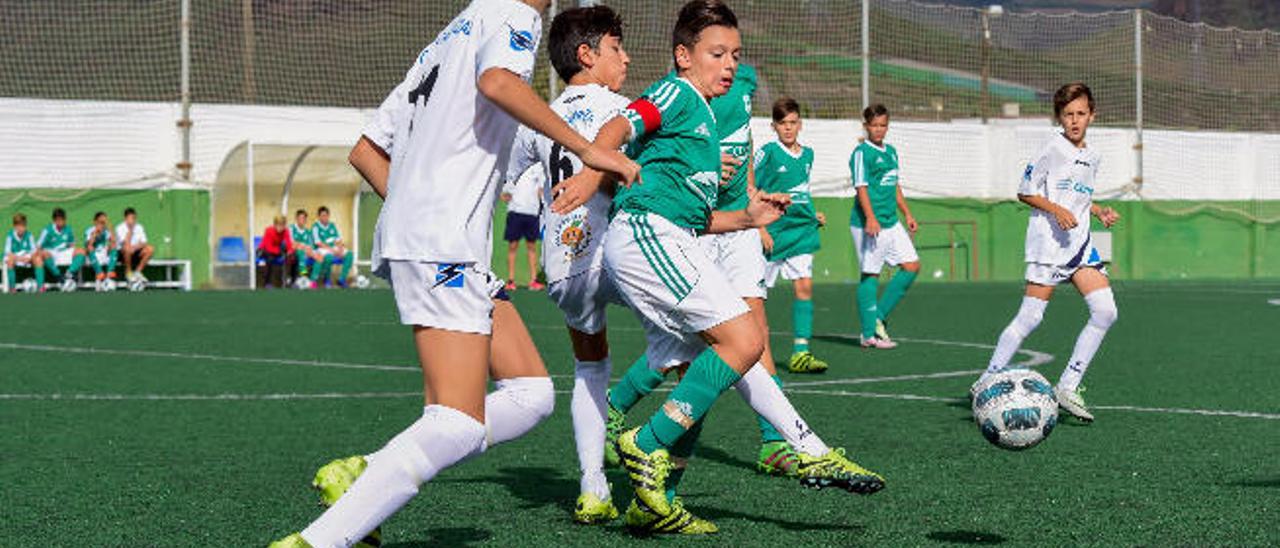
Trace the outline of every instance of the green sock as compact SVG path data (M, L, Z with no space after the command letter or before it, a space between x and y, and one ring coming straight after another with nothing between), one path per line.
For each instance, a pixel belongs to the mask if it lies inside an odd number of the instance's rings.
M879 280L877 276L864 274L857 290L857 301L861 326L862 338L869 339L875 336L876 321L878 317L877 304L876 300Z
M73 278L81 271L85 259L85 255L75 255L73 260L67 273L66 273L69 278Z
M632 365L618 382L609 392L609 403L616 409L624 413L628 412L638 401L646 396L659 386L664 380L664 376L660 373L651 369L648 365L647 356L642 354Z
M6 268L7 278L8 282L5 287L6 291L11 291L13 287L17 284L16 275L16 268Z
M904 269L899 269L897 273L892 277L879 301L878 307L879 319L884 320L888 318L890 314L913 283L917 277L917 273L908 271Z
M680 438L669 451L675 465L670 472L666 482L666 497L669 502L673 501L677 494L678 487L686 470L688 461L693 455L695 446L702 431L705 418L695 423L693 427Z
M43 289L45 282L45 269L40 267L34 268L36 281L39 289Z
M96 276L103 273L103 266L100 262L96 253L94 253L89 255L89 261L92 268Z
M797 299L793 304L793 320L794 332L793 353L807 352L809 349L809 340L812 336L813 316L814 308L811 300L801 300Z
M343 260L343 266L341 272L341 281L345 284L348 279L352 266L355 261L355 257L349 251Z
M760 427L762 443L767 443L785 441L785 439L775 427L762 416L757 415L757 419ZM783 382L776 374L771 377L780 389L783 387Z
M300 276L304 276L308 275L306 262L307 260L307 256L304 250L300 249L295 251L296 258L298 270Z
M105 272L109 274L115 271L117 263L118 254L111 252L109 253L108 262Z
M719 357L709 346L693 361L684 377L671 393L663 405L640 430L636 440L641 450L649 454L660 447L670 448L706 414L721 394L742 377Z
M326 255L320 263L313 266L313 269L310 274L310 277L313 282L318 282L322 275L326 274L327 269L331 263L331 255Z
M52 257L48 257L44 264L47 271L56 279L62 276L61 272L56 265Z

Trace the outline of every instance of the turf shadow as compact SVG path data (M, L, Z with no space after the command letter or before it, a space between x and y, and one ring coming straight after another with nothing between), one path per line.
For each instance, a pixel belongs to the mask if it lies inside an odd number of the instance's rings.
M579 493L579 485L576 479L567 478L559 471L544 467L505 467L497 470L497 475L448 480L451 483L466 483L487 482L503 486L514 496L526 503L525 508L565 505L575 500Z
M935 531L926 535L926 538L937 542L950 543L980 545L992 545L1005 543L1007 539L1000 535L988 532L961 530L952 530L950 531Z
M493 537L491 531L470 527L455 527L430 530L427 540L383 544L383 548L425 548L446 546L451 547L461 547L474 546L487 541Z
M755 473L755 463L742 460L716 447L699 444L696 449L694 455L694 459L703 459L725 465L744 469Z
M823 335L814 335L812 339L826 342L834 344L852 347L861 348L861 343L856 334L847 336Z
M1244 487L1280 488L1280 477L1264 479L1243 479L1228 483L1229 486Z
M692 511L699 516L712 521L727 519L737 519L760 523L768 523L788 531L844 531L852 533L862 533L866 528L861 525L855 525L824 522L815 522L793 521L779 518L775 516L749 514L729 509L712 507L703 507Z

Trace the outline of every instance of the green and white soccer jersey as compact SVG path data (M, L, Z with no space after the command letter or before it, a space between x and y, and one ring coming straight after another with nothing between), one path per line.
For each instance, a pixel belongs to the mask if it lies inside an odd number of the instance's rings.
M40 249L53 252L61 252L74 248L74 233L70 225L64 225L60 231L55 224L50 223L42 232L37 244Z
M863 142L855 148L850 160L850 169L855 190L860 187L866 187L873 211L882 228L889 228L898 223L896 198L899 175L899 162L896 150L891 144L879 147L868 142ZM865 214L861 207L855 202L851 219L851 226L862 227L866 224Z
M4 256L26 257L30 257L36 249L35 239L30 231L24 231L23 236L18 236L15 230L10 230L6 235L4 251Z
M614 211L626 211L634 214L655 213L681 227L699 230L705 229L718 196L719 185L720 151L715 117L707 101L690 82L671 73L653 85L621 114L632 124L632 139L627 152L641 167L641 183L619 189L614 201Z
M312 227L312 241L317 244L322 243L328 246L334 246L341 238L339 231L335 223L324 224L320 222L315 222Z
M729 155L740 163L740 167L733 178L720 189L715 209L725 211L745 210L748 202L747 187L748 174L747 163L751 158L751 136L750 125L753 96L758 86L757 73L750 65L740 64L736 73L734 82L726 94L712 99L710 104L716 118L721 152Z
M819 224L810 191L810 175L814 159L814 151L805 146L796 154L776 142L770 142L761 147L756 154L755 166L757 187L762 191L774 193L789 193L792 203L783 216L766 228L773 239L773 248L769 256L770 261L781 261L795 256L815 253L820 247Z
M114 250L111 246L110 231L110 227L98 230L95 225L87 228L85 232L84 238L86 249L92 248L93 255L97 256L100 262L106 262L110 253Z
M295 223L289 225L292 239L296 244L303 244L311 246L314 246L312 231L305 227Z

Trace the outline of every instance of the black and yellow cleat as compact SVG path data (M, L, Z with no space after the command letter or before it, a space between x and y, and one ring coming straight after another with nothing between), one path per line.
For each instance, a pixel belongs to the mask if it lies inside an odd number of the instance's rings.
M797 453L800 459L795 469L803 487L814 489L837 488L863 495L873 494L885 488L885 479L878 474L864 468L845 457L844 448L833 448L825 455L818 457Z
M617 449L622 464L627 473L637 497L650 509L655 513L664 516L670 513L671 509L666 497L666 481L672 466L668 451L662 448L646 454L636 443L636 437L641 428L637 427L620 435L618 439Z
M697 535L714 534L718 532L718 528L714 523L696 516L684 508L682 500L678 497L668 505L671 509L670 513L664 515L658 513L638 499L633 500L626 513L625 519L627 527L633 534L640 535L668 534L677 535Z
M615 408L611 403L607 403L606 440L604 455L605 462L608 466L615 467L620 466L620 458L616 450L617 440L620 435L625 429L626 415L621 411Z
M828 364L825 362L816 358L811 352L806 351L804 352L798 352L792 355L789 360L788 367L789 371L793 373L824 373L828 368Z

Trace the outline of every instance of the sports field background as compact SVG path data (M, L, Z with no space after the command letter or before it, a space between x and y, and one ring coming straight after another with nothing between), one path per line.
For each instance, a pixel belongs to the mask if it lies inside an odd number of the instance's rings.
M1042 445L1024 453L1005 452L987 444L971 421L965 391L1021 297L1018 283L918 285L895 314L891 327L903 346L888 352L861 351L853 343L852 286L818 286L815 352L833 365L825 376L783 375L794 402L822 437L888 478L886 491L870 497L803 490L792 481L754 473L758 431L744 404L730 392L714 410L682 492L690 508L722 526L717 539L667 539L664 544L807 546L962 544L1051 545L1275 545L1280 542L1280 349L1273 338L1280 321L1280 283L1226 284L1121 282L1115 290L1121 315L1085 380L1098 420L1088 427L1067 421ZM0 355L0 546L259 546L303 527L320 512L307 484L315 468L332 458L375 450L420 414L420 381L407 328L398 327L388 291L19 295L4 299ZM558 315L544 295L521 291L514 297L560 390L555 414L527 436L441 475L385 527L385 546L589 546L634 544L620 523L587 528L570 522L578 487L567 392L571 386L571 354ZM1063 288L1020 357L1055 381L1087 312L1073 289ZM641 349L642 336L630 312L617 308L611 316L616 378ZM789 349L790 300L784 286L769 305L776 356L783 361ZM619 504L631 498L624 476L610 472ZM639 405L630 418L638 422L660 402L656 397Z

